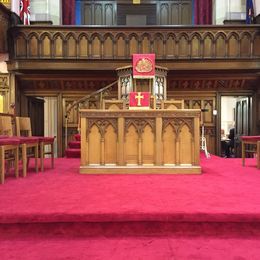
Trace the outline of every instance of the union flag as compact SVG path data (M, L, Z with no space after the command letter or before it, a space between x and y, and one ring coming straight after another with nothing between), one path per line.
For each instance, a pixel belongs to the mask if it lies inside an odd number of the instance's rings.
M23 24L28 25L30 24L30 0L20 0L20 17L23 22Z

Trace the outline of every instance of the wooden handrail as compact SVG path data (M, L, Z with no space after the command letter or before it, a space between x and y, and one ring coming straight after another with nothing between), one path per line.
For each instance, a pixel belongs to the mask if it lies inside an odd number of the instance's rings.
M81 103L82 103L94 96L98 95L98 94L102 95L103 93L114 85L119 81L117 80L108 85L83 97L76 101L70 106L69 107L66 111L65 118L65 147L67 147L68 139L67 133L68 121L69 115L72 109L77 106Z
M98 90L93 92L90 94L83 97L76 101L70 106L69 107L66 111L65 119L66 117L67 119L72 109L73 108L81 103L82 103L94 96L99 95L97 94L101 94L110 88L118 82L118 80L115 81L108 85Z

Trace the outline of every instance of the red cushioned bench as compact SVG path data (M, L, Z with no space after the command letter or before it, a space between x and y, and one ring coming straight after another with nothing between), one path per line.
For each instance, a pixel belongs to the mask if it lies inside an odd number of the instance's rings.
M260 136L241 136L242 144L242 164L244 167L245 163L246 152L252 153L256 153L257 157L257 168L260 169ZM246 150L246 146L247 144L251 144L256 146L256 149L254 150Z

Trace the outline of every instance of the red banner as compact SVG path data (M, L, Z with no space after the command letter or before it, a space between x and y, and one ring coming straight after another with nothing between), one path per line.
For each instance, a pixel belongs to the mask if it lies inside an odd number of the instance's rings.
M133 54L133 78L153 78L155 75L155 54Z
M148 92L130 92L129 97L129 108L132 109L144 109L150 108L150 93Z
M30 23L30 0L20 0L20 17L23 22L25 25L29 25Z

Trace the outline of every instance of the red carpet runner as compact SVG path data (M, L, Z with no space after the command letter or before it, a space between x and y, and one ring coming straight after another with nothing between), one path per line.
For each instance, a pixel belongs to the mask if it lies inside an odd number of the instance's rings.
M260 171L255 168L255 159L247 159L245 168L241 166L241 159L224 159L213 156L210 160L202 158L203 175L78 175L79 159L57 159L54 170L50 169L50 162L46 161L46 172L37 174L31 169L27 177L16 180L13 175L7 176L5 185L0 186L0 241L1 259L138 259L260 259Z

